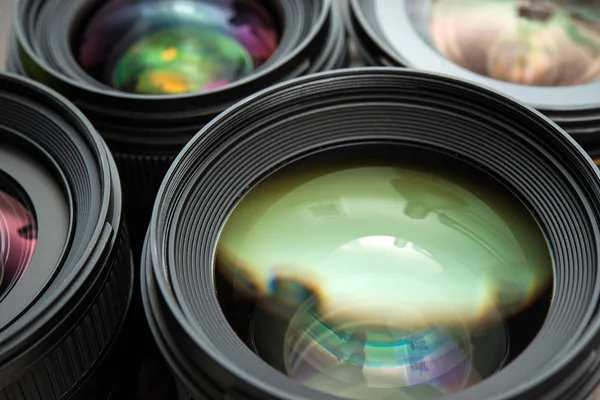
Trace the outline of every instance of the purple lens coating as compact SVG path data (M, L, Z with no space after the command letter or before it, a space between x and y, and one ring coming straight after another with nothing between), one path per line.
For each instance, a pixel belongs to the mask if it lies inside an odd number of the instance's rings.
M269 59L278 47L279 35L274 17L259 1L247 0L111 0L98 10L86 26L80 45L76 51L79 63L88 74L118 90L141 94L179 94L205 91L221 87L249 75Z
M16 196L9 192L0 189L0 300L13 288L30 264L37 242L37 225L33 213L18 196Z

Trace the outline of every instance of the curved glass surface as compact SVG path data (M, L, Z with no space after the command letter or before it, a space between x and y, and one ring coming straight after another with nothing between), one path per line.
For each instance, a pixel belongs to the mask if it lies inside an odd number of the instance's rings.
M505 321L526 311L541 295L552 281L552 266L545 238L534 220L517 199L505 193L491 180L484 182L469 180L469 176L410 166L368 162L321 165L310 164L281 171L263 181L240 201L222 230L216 260L217 274L229 281L240 311L251 298L254 303L251 342L260 356L292 378L317 389L349 398L364 399L426 399L459 391L495 373L506 362L511 344Z
M278 46L279 34L275 19L260 1L244 0L111 0L102 6L85 26L82 40L76 51L77 57L84 70L92 76L119 90L141 94L177 94L206 91L223 86L249 75L269 59Z

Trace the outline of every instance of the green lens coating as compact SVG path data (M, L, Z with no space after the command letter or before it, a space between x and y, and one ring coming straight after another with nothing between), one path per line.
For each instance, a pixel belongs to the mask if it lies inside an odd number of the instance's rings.
M189 28L175 28L158 32L143 38L129 49L117 63L113 73L113 84L115 88L124 90L131 89L137 93L154 94L174 94L200 91L225 85L236 78L250 73L253 69L252 59L246 49L238 42L227 35L216 30ZM135 88L128 88L133 84Z
M217 1L211 0L147 0L137 1L107 0L100 3L82 30L76 53L80 65L90 76L120 91L146 95L177 95L215 90L248 77L267 62L274 54L278 46L280 35L277 19L268 4L252 0Z
M291 377L317 389L350 398L365 399L427 399L461 390L480 381L496 371L504 360L507 339L503 326L505 319L522 312L538 299L552 281L552 268L546 241L536 222L517 199L494 187L492 179L484 183L419 167L366 162L352 164L310 165L282 171L264 180L242 199L228 219L220 235L216 263L219 274L228 278L237 292L246 297L267 300L260 303L271 314L286 320L284 347L272 350L283 354L285 372ZM264 328L258 341L273 343L277 332ZM474 347L474 337L483 334L492 338L486 347Z

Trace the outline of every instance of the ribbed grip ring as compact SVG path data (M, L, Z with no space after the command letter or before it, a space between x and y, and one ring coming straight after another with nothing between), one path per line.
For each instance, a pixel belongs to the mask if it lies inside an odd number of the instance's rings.
M136 154L114 153L114 158L119 170L124 198L124 208L128 226L130 227L130 240L134 257L137 261L141 253L147 224L150 218L156 195L163 178L175 157L170 155L157 156Z
M83 316L52 350L34 364L21 376L6 387L0 389L0 400L53 400L64 399L71 392L76 390L86 393L76 386L80 383L87 380L85 375L95 373L96 364L104 360L103 354L109 352L122 328L132 298L133 284L133 265L128 248L128 242L125 230L121 229L117 243L110 257L110 268L98 294ZM95 398L106 399L111 398L114 387L113 381L105 382L106 393L94 392ZM110 372L116 379L119 375L118 369ZM91 400L88 393L85 398Z

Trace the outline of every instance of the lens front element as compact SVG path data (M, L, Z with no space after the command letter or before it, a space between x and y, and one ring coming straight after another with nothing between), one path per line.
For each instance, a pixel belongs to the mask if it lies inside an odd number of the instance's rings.
M494 188L494 182L473 181L460 174L442 174L438 170L380 162L351 164L299 164L269 177L243 198L229 218L221 234L216 261L218 274L227 277L241 305L251 299L256 305L250 331L239 334L250 337L258 355L294 379L325 392L356 399L427 399L459 391L496 373L508 359L510 343L506 322L524 311L536 301L552 280L552 268L545 240L533 218L512 197Z
M243 0L217 1L205 0L182 0L160 1L112 0L105 4L92 18L84 32L82 42L76 51L80 64L86 72L116 89L139 94L179 94L204 91L224 86L249 75L269 59L277 48L279 36L274 17L258 2Z

